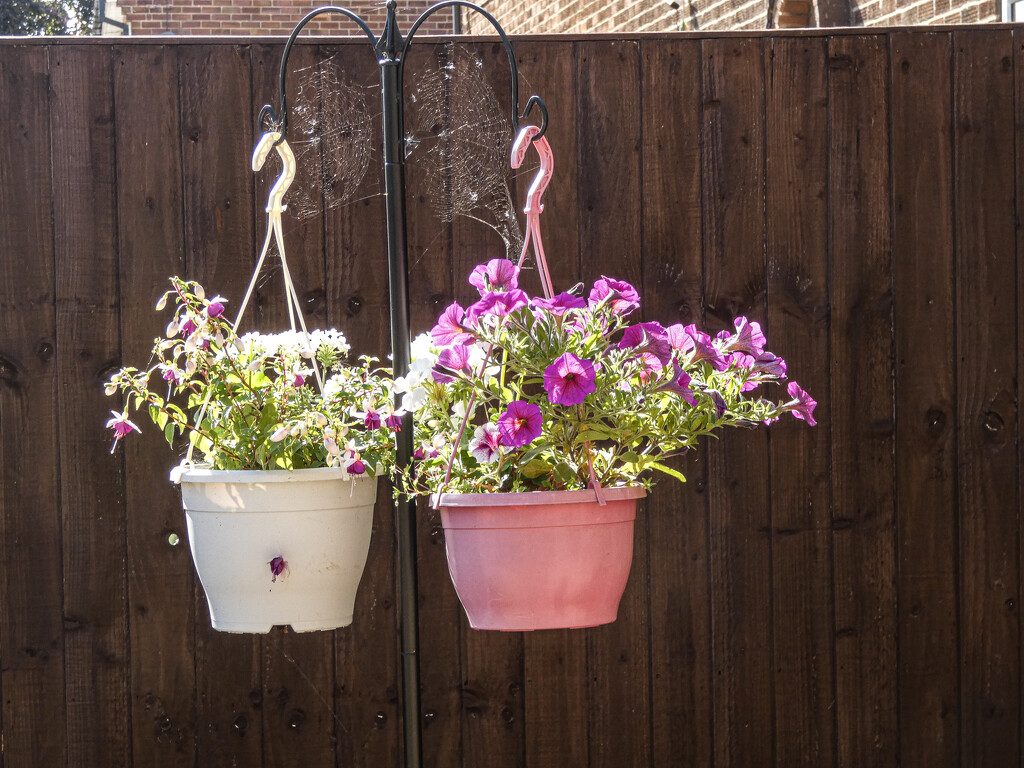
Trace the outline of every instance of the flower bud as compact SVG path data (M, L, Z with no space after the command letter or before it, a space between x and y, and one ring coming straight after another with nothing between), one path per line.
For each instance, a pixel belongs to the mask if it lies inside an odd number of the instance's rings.
M199 300L203 300L205 297L205 291L202 285L196 283L195 285L194 294Z
M166 307L168 295L167 293L164 293L162 297L158 301L155 307L156 311L161 311ZM167 335L173 335L172 333Z
M279 442L286 438L289 434L289 429L287 426L283 426L278 429L271 435L270 440L274 442Z

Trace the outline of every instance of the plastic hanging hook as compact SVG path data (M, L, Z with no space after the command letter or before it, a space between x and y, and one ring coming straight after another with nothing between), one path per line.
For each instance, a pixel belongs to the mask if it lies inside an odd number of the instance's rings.
M553 298L554 294L541 236L540 223L540 215L544 208L542 197L552 177L554 168L553 154L547 139L542 136L542 128L534 125L529 125L522 127L512 147L511 158L511 165L514 170L520 168L525 159L528 149L532 146L536 149L540 159L540 167L527 194L526 204L523 210L527 218L527 223L523 246L518 265L522 266L531 242L535 253L542 287L546 298Z
M262 169L272 149L276 150L282 161L282 171L270 190L266 212L279 214L287 208L283 203L284 196L290 187L296 175L296 158L287 141L283 140L280 132L267 132L262 135L254 150L252 158L252 169L255 173Z

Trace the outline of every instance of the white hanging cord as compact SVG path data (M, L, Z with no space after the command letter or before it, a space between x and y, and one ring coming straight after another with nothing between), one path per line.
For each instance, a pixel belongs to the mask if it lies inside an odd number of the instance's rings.
M262 135L254 151L252 159L252 170L257 173L263 167L271 150L276 149L282 161L282 172L271 188L266 208L267 218L267 231L263 246L232 327L233 334L237 334L242 318L254 291L273 238L276 243L279 257L281 262L290 327L292 331L296 331L296 315L308 349L313 353L310 362L320 393L324 391L324 383L302 312L301 307L287 263L283 233L282 212L287 209L283 202L283 198L294 178L296 171L296 162L294 154L286 141L282 140L280 132L269 132ZM196 418L196 428L201 424L213 393L209 390ZM184 464L191 464L195 442L191 440Z

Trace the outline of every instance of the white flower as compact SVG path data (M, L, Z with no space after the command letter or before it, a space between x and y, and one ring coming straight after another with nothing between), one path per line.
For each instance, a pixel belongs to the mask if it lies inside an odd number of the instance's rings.
M405 393L402 398L401 409L406 412L416 412L426 404L428 398L426 388L418 387Z
M474 436L469 443L469 449L472 455L479 461L483 463L494 463L500 459L500 434L497 426L488 422L476 428Z
M411 358L414 363L419 360L425 359L430 361L428 369L436 362L437 356L433 349L432 341L429 333L422 333L414 338L411 343Z
M455 424L461 424L466 417L466 411L468 403L464 402L454 403L452 407L452 412L453 416L452 421ZM468 417L471 419L476 409L475 403L474 406Z
M283 426L278 429L271 435L270 440L274 442L279 442L286 438L289 434L290 430L287 426Z

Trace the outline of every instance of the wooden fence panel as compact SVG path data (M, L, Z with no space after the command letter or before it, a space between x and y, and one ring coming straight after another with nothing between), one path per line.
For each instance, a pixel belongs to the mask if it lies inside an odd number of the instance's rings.
M893 261L893 279L897 401L896 456L899 598L899 650L900 753L903 766L958 766L960 749L959 661L957 624L956 497L955 436L956 409L951 126L950 36L905 34L891 37L893 200L893 249L901 256Z
M1019 460L1015 442L1017 411L1016 287L1013 166L1008 160L1013 135L1013 52L1010 32L957 32L953 37L954 142L953 159L956 268L957 432L960 555L961 703L963 718L962 755L965 764L1015 765L1021 757L1020 733L1021 691L1019 605L1020 560L1017 522L1006 512L1017 501Z
M522 40L516 44L527 86L548 100L556 168L542 222L557 288L609 274L643 286L643 319L726 327L739 314L764 324L770 347L819 403L813 430L788 418L769 431L730 433L677 462L689 483L660 482L638 517L633 571L617 623L592 630L506 634L470 631L450 581L438 515L421 503L418 518L424 764L538 768L598 766L1014 766L1021 760L1020 492L1017 401L1024 319L1021 288L1024 48L1019 30L971 29ZM353 626L333 633L234 636L213 632L185 544L180 500L164 473L174 461L154 428L132 436L111 458L101 380L122 361L139 364L167 320L151 309L171 274L185 274L238 301L264 234L264 198L273 167L256 180L248 169L255 111L276 94L279 42L124 40L0 43L0 452L5 480L0 491L0 721L3 765L268 766L399 765L402 748L393 508L383 484ZM383 199L375 149L365 178L343 203L304 220L285 214L290 262L311 322L341 327L357 352L389 350ZM427 331L445 305L474 297L464 272L503 250L500 237L474 223L441 220L432 206L429 147L448 140L409 96L408 226L414 332ZM374 145L380 140L378 76L364 45L303 43L295 49L292 71L339 61L347 82L364 91ZM504 116L505 52L491 41L467 40L458 47L417 42L406 71L408 89L455 58L479 58ZM269 266L246 327L283 324L278 268ZM518 210L535 160L515 180ZM314 145L303 162L323 165L328 158ZM324 110L329 93L306 92Z

